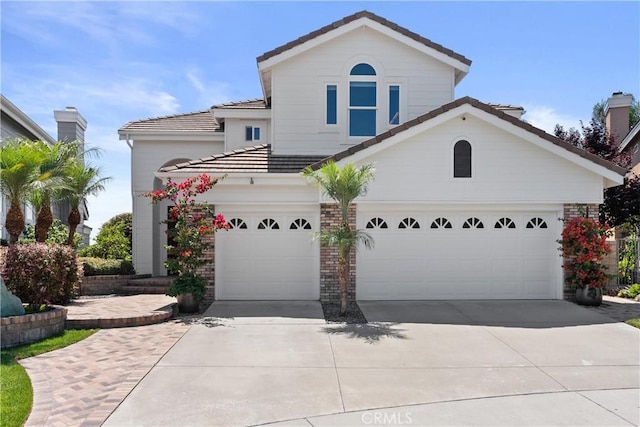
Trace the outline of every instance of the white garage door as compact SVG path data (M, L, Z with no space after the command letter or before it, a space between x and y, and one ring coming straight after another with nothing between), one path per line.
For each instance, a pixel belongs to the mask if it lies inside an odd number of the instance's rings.
M558 214L551 212L441 212L429 214L422 212L385 212L365 211L358 214L358 227L366 229L376 241L374 250L360 249L357 256L357 298L362 300L513 299L556 299L559 258L555 234Z
M319 296L319 251L317 243L313 243L310 238L311 231L317 230L318 218L317 209L296 209L289 212L275 211L259 207L242 209L231 207L217 206L216 211L223 214L232 227L229 231L221 231L216 234L215 254L216 258L215 271L216 278L215 285L216 299L225 300L317 300Z

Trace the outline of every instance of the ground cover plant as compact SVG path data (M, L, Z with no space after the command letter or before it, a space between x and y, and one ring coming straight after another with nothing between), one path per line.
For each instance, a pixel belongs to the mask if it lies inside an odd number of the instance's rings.
M25 370L17 361L25 358L34 356L65 347L87 338L95 333L98 329L88 330L69 330L58 336L49 338L36 343L29 344L7 349L1 351L0 380L0 421L3 427L23 426L30 412L33 399L33 392L30 380Z

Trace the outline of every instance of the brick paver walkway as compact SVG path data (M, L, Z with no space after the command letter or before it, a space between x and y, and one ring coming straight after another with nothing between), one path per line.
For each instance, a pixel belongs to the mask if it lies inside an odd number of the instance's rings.
M146 294L142 295L107 297L100 297L82 298L75 300L66 306L68 311L67 318L67 327L79 329L97 327L104 328L130 326L140 326L155 323L159 323L172 315L170 304L176 303L176 298L163 295Z
M616 297L603 296L603 302L601 306L597 307L584 307L590 310L593 310L601 314L618 321L624 321L633 318L640 318L640 302L637 302L631 299L620 298Z
M164 323L139 327L101 330L87 339L68 347L38 356L19 361L27 370L33 384L34 394L33 408L26 425L31 426L99 426L158 361L189 329L188 325L178 320L174 320Z

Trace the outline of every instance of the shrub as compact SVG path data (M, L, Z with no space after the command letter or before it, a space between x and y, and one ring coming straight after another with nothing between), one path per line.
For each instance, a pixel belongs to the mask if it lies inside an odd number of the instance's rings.
M132 213L121 213L111 218L103 224L103 227L112 226L116 224L123 224L124 228L123 229L123 233L128 240L130 249L132 246Z
M94 244L82 249L79 253L81 257L90 257L108 259L131 261L131 249L130 242L126 236L125 228L125 224L121 222L108 225L105 223L96 237Z
M82 267L78 262L75 252L70 247L59 245L51 245L43 243L15 244L6 249L2 261L2 275L7 287L11 291L23 301L33 306L38 306L42 304L64 304L69 302L76 293L82 276Z
M69 230L68 226L64 224L58 219L55 218L48 232L46 243L51 244L66 245L68 240ZM35 243L35 226L31 224L24 229L22 236L19 240L20 243ZM74 243L73 247L77 249L82 243L82 237L78 232L74 236Z
M636 283L637 284L630 285L619 291L617 296L621 297L635 299L639 294L640 296L640 284Z
M82 257L78 259L83 265L85 276L116 275L131 275L135 274L135 270L131 261L121 260L105 259L93 257Z

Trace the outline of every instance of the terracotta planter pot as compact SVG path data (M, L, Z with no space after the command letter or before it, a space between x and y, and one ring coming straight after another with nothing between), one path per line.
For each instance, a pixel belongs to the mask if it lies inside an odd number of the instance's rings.
M602 302L602 298L603 294L602 292L602 288L593 288L585 287L576 289L576 302L581 305L590 306L600 306Z
M199 302L195 296L191 293L181 294L177 295L177 300L179 312L186 313L193 313L198 312L199 308Z

